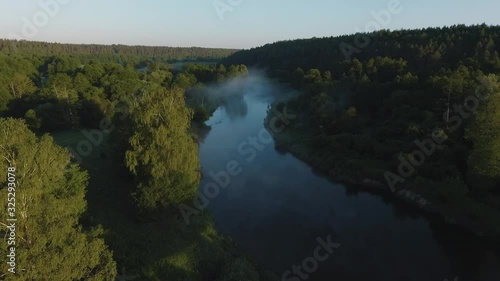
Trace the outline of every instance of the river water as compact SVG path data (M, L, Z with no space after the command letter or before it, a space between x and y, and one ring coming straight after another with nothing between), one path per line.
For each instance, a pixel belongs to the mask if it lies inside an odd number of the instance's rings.
M229 171L241 173L229 177L230 182L207 206L214 216L218 230L231 238L262 267L274 271L280 276L287 275L283 280L328 280L441 281L446 280L500 281L500 254L488 245L461 231L423 214L387 197L354 190L343 185L330 181L290 154L278 151L273 142L263 130L269 104L274 100L270 92L264 87L248 91L235 89L239 94L218 109L207 123L213 127L200 146L200 157L205 176L200 187L215 182L209 175L210 171L220 175ZM322 245L318 240L328 241L338 244L331 254L322 248L320 252L322 261L313 258L316 249ZM294 265L302 267L293 274Z

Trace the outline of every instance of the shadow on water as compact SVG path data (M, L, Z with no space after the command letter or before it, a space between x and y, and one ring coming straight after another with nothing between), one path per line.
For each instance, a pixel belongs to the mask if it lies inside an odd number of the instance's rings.
M241 174L231 177L229 186L222 189L218 197L211 200L209 207L221 232L229 236L265 268L270 268L280 275L310 256L318 244L317 238L332 235L332 240L342 245L327 261L321 263L316 271L308 276L308 280L385 280L389 281L412 280L416 281L452 279L481 281L500 280L500 254L491 249L491 245L480 242L460 229L448 226L438 219L425 214L387 195L365 192L330 181L274 143L251 145L250 140L255 139L263 129L263 121L274 96L286 94L291 91L263 78L254 77L233 90L244 100L246 105L244 111L241 100L235 103L235 108L229 109L225 106L218 109L207 124L213 124L220 120L228 120L213 127L200 148L200 158L205 171L217 173L223 171L228 161L237 161L242 170ZM206 177L202 182L202 186L215 180ZM234 111L245 112L234 119ZM248 91L241 90L247 83Z

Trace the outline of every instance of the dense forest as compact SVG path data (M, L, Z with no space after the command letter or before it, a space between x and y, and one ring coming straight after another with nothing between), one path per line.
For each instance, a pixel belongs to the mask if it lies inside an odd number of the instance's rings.
M0 54L0 156L0 169L6 171L15 166L18 222L16 249L19 263L16 273L2 276L6 280L112 280L133 277L139 280L235 280L244 277L248 280L271 280L272 274L257 271L251 261L238 252L232 242L218 234L208 213L194 218L187 226L177 207L180 203L193 201L197 194L201 175L198 156L197 133L192 125L193 119L202 124L222 100L205 98L203 89L208 85L222 83L228 79L249 74L244 65L226 67L218 64L189 65L178 71L167 64L138 57L122 63L99 60L99 55L109 47L97 45L93 59L83 58L78 55L91 49L72 50L68 45L49 45L45 52L63 53L47 55L32 53L45 45L32 43L28 49L11 54ZM197 57L203 54L192 50L177 51L165 48L157 53L152 49L151 56L179 58L186 53ZM0 194L7 199L7 179L2 176ZM7 225L2 225L0 232L3 236L8 233ZM8 248L1 248L0 253L5 259ZM0 219L6 222L7 214L1 211ZM2 262L1 269L7 272L7 263Z
M291 124L286 132L275 136L279 143L336 180L394 191L400 196L428 210L442 214L450 221L465 226L482 235L500 235L500 139L498 107L500 103L500 26L482 25L473 26L458 25L449 27L391 31L384 30L366 34L278 42L258 48L238 52L226 59L225 63L239 63L266 69L269 74L295 87L302 94L288 103L288 110L300 115L299 119Z
M9 54L21 53L24 55L40 55L44 56L59 55L73 56L83 58L98 58L102 61L117 62L132 60L147 59L166 62L185 61L190 60L194 61L199 60L203 61L212 60L216 60L227 57L237 51L232 49L201 48L197 47L181 48L183 47L166 47L144 46L108 45L97 45L71 44L53 43L18 40L14 40L0 39L0 53Z

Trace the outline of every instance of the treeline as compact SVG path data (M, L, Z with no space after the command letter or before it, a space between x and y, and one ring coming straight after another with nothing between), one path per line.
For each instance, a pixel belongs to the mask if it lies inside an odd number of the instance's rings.
M92 57L102 59L114 59L118 58L122 60L133 59L145 59L147 58L166 62L170 62L188 60L216 60L227 57L237 51L233 49L191 47L187 48L177 47L131 46L123 45L67 44L17 40L0 39L0 53L11 54L19 54L49 56L55 55L59 56L64 55L68 55L83 57Z
M300 121L291 124L289 134L277 137L298 155L339 180L380 186L397 191L407 189L424 196L434 208L483 234L500 234L500 175L498 167L500 160L498 125L500 119L497 111L500 104L500 27L496 26L458 26L413 30L387 31L339 37L281 42L238 53L228 58L227 62L248 64L267 68L269 72L300 90L301 95L288 104L288 110L300 114ZM370 43L362 48L355 44L364 40Z
M30 131L22 120L0 118L0 154L2 158L0 165L2 177L0 177L0 195L4 200L0 217L3 223L13 218L18 219L10 230L5 223L1 224L0 233L6 237L6 233L16 233L7 245L7 240L3 241L4 245L0 250L2 257L2 280L114 280L117 273L116 265L111 252L104 242L102 226L88 226L84 228L79 224L79 220L86 210L85 194L89 175L71 162L71 156L68 151L56 145L51 137L47 135L40 138ZM7 183L7 171L11 172L9 177L15 178ZM11 204L7 205L7 198L14 198ZM13 254L14 260L5 256ZM6 271L11 267L13 271Z

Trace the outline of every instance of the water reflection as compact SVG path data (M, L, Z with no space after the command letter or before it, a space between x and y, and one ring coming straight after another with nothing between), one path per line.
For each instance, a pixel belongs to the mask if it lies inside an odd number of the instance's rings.
M271 87L252 84L249 91L220 108L207 123L214 125L204 143L200 147L200 158L205 171L222 171L228 161L237 161L244 171L238 176L232 177L229 187L221 190L220 195L211 201L209 207L221 232L231 237L243 250L251 255L262 267L271 269L280 274L301 263L317 246L316 238L331 234L342 246L310 276L308 280L373 280L396 281L408 280L423 281L432 280L441 281L459 276L459 280L489 281L500 280L500 253L492 250L490 245L481 243L461 231L445 225L437 220L423 215L418 211L388 197L364 192L332 182L317 173L310 167L284 151L277 151L274 143L265 146L251 162L247 162L246 157L238 153L238 145L261 130L269 104L272 100L272 89L279 89L278 93L287 91L276 86ZM202 186L212 180L204 177ZM225 121L215 125L220 119Z
M248 106L244 97L240 95L233 95L226 97L222 98L222 103L221 107L223 108L230 120L233 120L246 117L246 116L248 112Z

